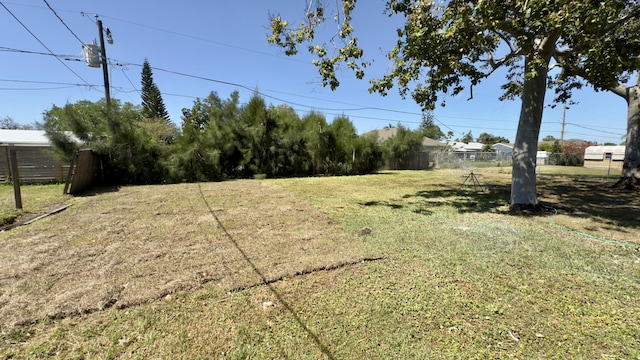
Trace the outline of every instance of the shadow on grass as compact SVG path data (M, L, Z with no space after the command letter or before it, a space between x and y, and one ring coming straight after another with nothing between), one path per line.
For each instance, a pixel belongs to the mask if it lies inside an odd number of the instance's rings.
M419 209L441 206L453 206L459 213L478 212L487 212L506 205L509 199L509 192L507 188L495 187L491 191L486 191L463 189L449 189L427 190L419 191L414 194L408 194L402 197L408 199L415 198L420 199L419 203Z
M509 199L509 188L503 187L493 186L491 190L484 191L460 188L453 188L429 190L424 190L402 196L402 199L395 200L371 201L360 203L361 206L369 207L374 206L383 206L392 209L406 209L415 213L427 216L433 214L433 208L444 206L453 206L459 213L476 212L486 212L501 206L506 205Z
M611 188L610 183L579 180L569 180L565 181L552 181L544 182L538 186L540 200L544 205L548 205L558 210L558 212L569 216L589 219L613 227L640 228L640 194L637 192Z
M370 202L360 203L360 205L367 206L386 206L393 209L401 209L405 207L404 205L388 202L390 201L368 201Z
M544 211L539 213L524 212L513 215L529 216L534 215L547 216L556 212L572 217L589 220L596 224L620 231L624 228L640 229L640 198L638 192L610 188L612 183L600 181L602 177L580 178L555 177L555 178L538 181L538 196ZM510 185L493 185L490 189L476 190L472 188L456 187L437 188L432 190L422 190L415 193L403 195L401 199L378 200L359 203L365 207L379 206L397 210L405 210L424 215L431 215L436 207L452 206L460 213L506 211L510 196Z
M121 187L117 186L113 185L115 186L96 186L75 194L72 195L75 197L90 197L108 193L117 192L119 191Z

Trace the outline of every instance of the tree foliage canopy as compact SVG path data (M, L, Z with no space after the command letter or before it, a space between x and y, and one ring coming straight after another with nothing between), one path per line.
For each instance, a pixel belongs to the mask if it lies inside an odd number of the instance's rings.
M458 140L465 143L467 143L473 142L474 139L471 131L468 131L467 133L463 135L463 137Z
M556 73L552 83L556 84L560 100L566 100L570 95L570 89L580 86L575 76L583 75L598 88L603 89L628 79L630 72L638 68L639 41L632 28L620 26L639 14L634 1L623 0L591 1L567 0L555 1L505 0L456 0L440 3L428 0L387 0L385 12L391 15L399 15L405 18L405 26L397 30L398 38L397 44L387 57L394 63L391 72L379 79L371 79L371 90L384 94L397 84L402 95L411 94L416 101L426 108L432 108L437 102L439 94L447 93L456 95L469 85L475 85L501 67L507 68L507 80L503 86L503 99L516 97L521 93L523 81L538 74L541 68L548 68L551 57L562 71ZM352 23L357 0L342 0L342 8L327 17L328 10L321 1L310 0L306 17L296 28L279 16L271 16L271 35L267 40L286 49L286 54L297 54L299 44L309 43L308 50L319 58L315 62L324 84L334 89L340 84L336 71L342 64L353 70L357 78L363 78L365 69L371 64L364 59L364 49L359 46ZM316 40L316 28L331 18L340 19L339 30L329 41ZM527 68L523 69L523 58L529 60ZM327 47L339 44L335 52Z
M445 93L456 95L470 85L475 85L501 67L507 68L507 80L502 87L504 99L520 96L524 79L536 76L542 68L548 68L551 57L562 70L553 76L561 101L570 96L570 90L577 86L575 75L588 75L588 80L598 88L606 88L618 82L628 79L629 72L638 68L639 40L633 31L624 31L621 25L635 18L639 13L634 1L612 0L598 2L573 0L456 0L440 3L429 0L389 0L384 10L387 14L405 17L405 26L397 30L398 42L388 57L393 63L393 69L380 79L371 79L371 90L384 95L397 84L402 95L410 95L425 108L431 108L437 103L438 95ZM359 46L352 20L356 7L357 0L342 0L342 7L327 15L331 11L320 1L310 0L305 18L297 27L279 16L271 16L271 35L268 42L284 47L288 55L297 54L299 44L308 43L308 50L318 58L315 62L324 83L334 89L339 85L336 71L342 64L353 70L357 78L363 78L365 69L371 64L364 59L364 49ZM333 18L340 22L339 31L330 39L325 41L315 38L318 25ZM530 60L523 70L523 58ZM341 43L335 51L327 48Z
M452 0L440 3L429 0L388 0L385 9L386 13L404 17L404 26L397 30L397 44L387 55L392 63L391 70L380 78L370 80L370 91L385 95L396 85L402 97L410 95L425 109L433 109L443 94L457 95L467 88L473 98L473 87L499 69L507 71L501 99L521 98L522 106L514 147L511 205L537 206L535 175L536 150L547 86L556 88L556 101L567 101L573 89L582 86L581 78L590 82L598 89L608 88L628 78L629 72L638 69L640 50L637 34L624 24L635 22L640 9L634 1L626 0L587 1L575 0ZM363 78L365 69L371 64L364 59L364 50L359 46L353 25L357 0L341 0L342 6L332 13L318 0L309 0L307 14L297 28L279 16L271 16L271 36L266 40L284 48L287 54L296 54L298 45L306 42L308 51L317 56L316 65L325 85L335 89L339 84L336 74L342 64L354 71L356 78ZM339 31L328 40L318 40L315 35L319 25L331 19L339 23Z
M438 125L435 124L435 117L432 111L425 111L422 116L422 120L419 129L422 133L422 135L435 140L442 140L445 136L445 134Z
M476 140L478 142L487 145L492 145L498 143L504 143L506 144L510 142L507 138L500 136L498 136L484 132L480 134Z
M288 105L268 106L262 97L255 93L246 105L240 106L237 91L224 101L214 92L204 99L196 99L191 109L183 109L183 135L176 143L176 149L170 158L174 179L191 181L214 180L237 177L264 176L275 177L309 175L340 175L368 173L378 169L381 161L381 151L376 141L358 138L352 123L347 117L338 116L329 124L321 113L312 112L301 118Z
M158 131L142 114L142 107L113 99L108 110L104 100L95 103L85 100L62 107L54 106L44 114L44 130L53 144L59 161L68 162L73 152L81 147L91 149L99 156L108 182L122 184L211 181L258 176L277 177L319 175L340 175L363 174L377 171L382 163L382 150L375 137L358 137L351 121L346 116L339 116L329 123L322 114L312 112L301 119L292 107L267 105L263 98L255 93L246 105L240 105L238 92L233 91L228 99L221 99L214 91L207 98L194 100L192 107L183 109L182 130L171 143L157 138Z
M141 116L140 108L130 103L122 103L116 99L112 99L108 108L104 100L95 103L87 100L83 100L73 104L67 104L63 107L54 106L44 113L44 122L43 127L47 135L54 146L56 156L64 162L68 162L74 151L80 148L90 149L102 158L103 172L106 176L106 181L110 183L126 183L145 184L162 182L165 174L160 161L163 156L163 148L161 143L155 140L140 126Z
M29 124L21 124L15 121L12 117L6 116L2 118L0 118L0 129L19 130L19 129L26 130L30 130L34 128L34 126Z

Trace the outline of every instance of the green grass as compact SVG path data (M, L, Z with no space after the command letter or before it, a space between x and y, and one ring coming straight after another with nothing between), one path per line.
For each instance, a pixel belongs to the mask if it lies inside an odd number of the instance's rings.
M546 216L514 216L505 212L510 175L482 169L479 181L496 185L491 191L477 192L460 186L466 174L458 170L390 172L371 176L264 180L265 190L291 193L325 213L361 247L363 243L375 252L386 255L385 259L292 277L274 283L231 293L220 284L212 283L199 290L177 293L164 299L124 309L112 309L55 320L47 320L5 331L1 337L0 358L128 358L329 359L484 359L493 358L548 359L640 359L640 255L637 251L586 238L549 226ZM637 194L619 194L624 203L612 203L611 197L583 193L581 187L572 187L576 177L593 181L591 191L603 184L597 174L570 169L557 169L553 177L540 182L541 201L562 206L556 191L560 185L576 211L559 214L557 221L590 228L594 235L607 236L608 228L592 225L615 221L616 207L628 210L621 225L612 225L619 240L633 242L640 238ZM605 207L609 210L590 214L589 208ZM262 306L269 300L274 306Z
M0 184L0 226L12 223L19 217L26 217L44 212L68 201L69 197L62 194L64 188L64 184L51 184L41 185L33 184L21 186L20 190L22 202L22 209L17 209L14 192L14 188L12 184Z

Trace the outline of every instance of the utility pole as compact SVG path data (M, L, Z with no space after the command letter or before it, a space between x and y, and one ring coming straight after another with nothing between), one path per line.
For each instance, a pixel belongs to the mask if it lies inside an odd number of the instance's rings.
M110 88L108 75L107 60L106 52L104 42L103 28L102 21L98 19L98 15L96 13L95 17L97 21L99 36L100 45L101 51L101 55L103 74L104 79L105 95L106 104L108 110L110 106Z
M564 133L565 125L566 111L567 109L566 104L563 104L563 108L562 123L560 141L560 145L563 145Z

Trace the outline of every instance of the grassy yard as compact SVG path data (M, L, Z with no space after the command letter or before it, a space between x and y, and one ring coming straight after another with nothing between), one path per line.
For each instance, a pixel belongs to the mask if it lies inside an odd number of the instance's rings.
M477 175L485 190L462 185L469 173L458 170L388 172L369 176L238 181L233 182L120 188L72 200L75 204L64 212L0 234L0 359L24 358L97 359L129 358L330 359L448 359L455 358L640 359L640 253L634 247L640 244L640 201L637 194L621 193L608 188L616 179L605 181L606 171L545 166L539 172L539 198L548 211L538 215L510 215L507 210L510 176L504 169L479 169Z
M64 188L64 184L37 185L21 185L22 210L16 209L16 205L14 193L14 188L12 184L0 184L0 227L12 223L19 218L27 218L52 209L53 207L70 202L70 197L62 194Z

